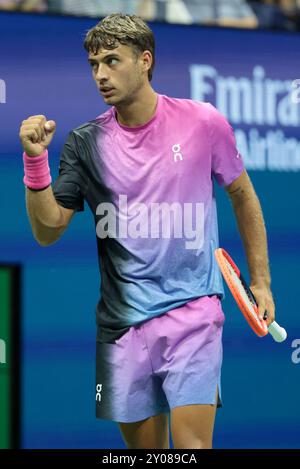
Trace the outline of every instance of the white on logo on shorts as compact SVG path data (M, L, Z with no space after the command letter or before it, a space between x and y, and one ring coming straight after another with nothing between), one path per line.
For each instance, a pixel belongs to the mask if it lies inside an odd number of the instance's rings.
M96 401L97 401L101 402L101 398L102 398L101 394L102 390L102 384L97 384L96 387Z

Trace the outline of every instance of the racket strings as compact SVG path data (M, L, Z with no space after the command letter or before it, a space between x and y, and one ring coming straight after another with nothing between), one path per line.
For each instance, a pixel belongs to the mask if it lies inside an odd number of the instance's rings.
M240 280L247 295L251 303L256 305L257 307L257 303L253 294L249 288L248 288L246 283L244 279L240 273Z
M259 321L254 306L253 300L254 298L248 290L249 289L245 287L243 283L244 280L239 277L229 262L226 259L226 264L235 285L237 287L242 298L245 302L251 314L256 321Z

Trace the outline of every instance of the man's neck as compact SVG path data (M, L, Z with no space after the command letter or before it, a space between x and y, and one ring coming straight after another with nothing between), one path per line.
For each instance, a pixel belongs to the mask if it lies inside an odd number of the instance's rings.
M125 106L116 106L117 112L117 116L118 122L122 125L130 127L136 127L142 125L146 123L152 118L156 111L157 101L157 95L153 89L150 87L145 90L142 90L137 98L131 103Z

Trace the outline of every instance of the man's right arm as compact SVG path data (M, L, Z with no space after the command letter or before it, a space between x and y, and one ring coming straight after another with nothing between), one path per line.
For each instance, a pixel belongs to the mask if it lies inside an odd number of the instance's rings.
M52 244L60 238L70 222L75 210L62 207L57 202L54 196L51 185L42 191L33 191L26 187L26 204L27 212L31 225L33 234L38 243L42 246L47 246Z
M32 227L33 235L40 245L47 246L58 240L67 227L75 211L75 210L65 208L58 204L54 196L52 188L50 184L51 181L48 163L43 155L47 149L53 137L55 131L56 125L54 121L47 121L45 116L41 115L36 115L30 117L22 122L19 136L26 156L26 163L28 167L26 179L26 206L29 219Z

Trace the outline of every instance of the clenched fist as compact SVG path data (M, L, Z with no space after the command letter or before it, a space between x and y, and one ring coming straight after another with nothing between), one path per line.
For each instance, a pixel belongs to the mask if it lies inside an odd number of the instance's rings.
M47 121L45 115L36 115L30 117L22 122L19 135L24 150L28 156L38 156L44 152L44 151L49 145L53 137L56 128L56 124L53 120Z

